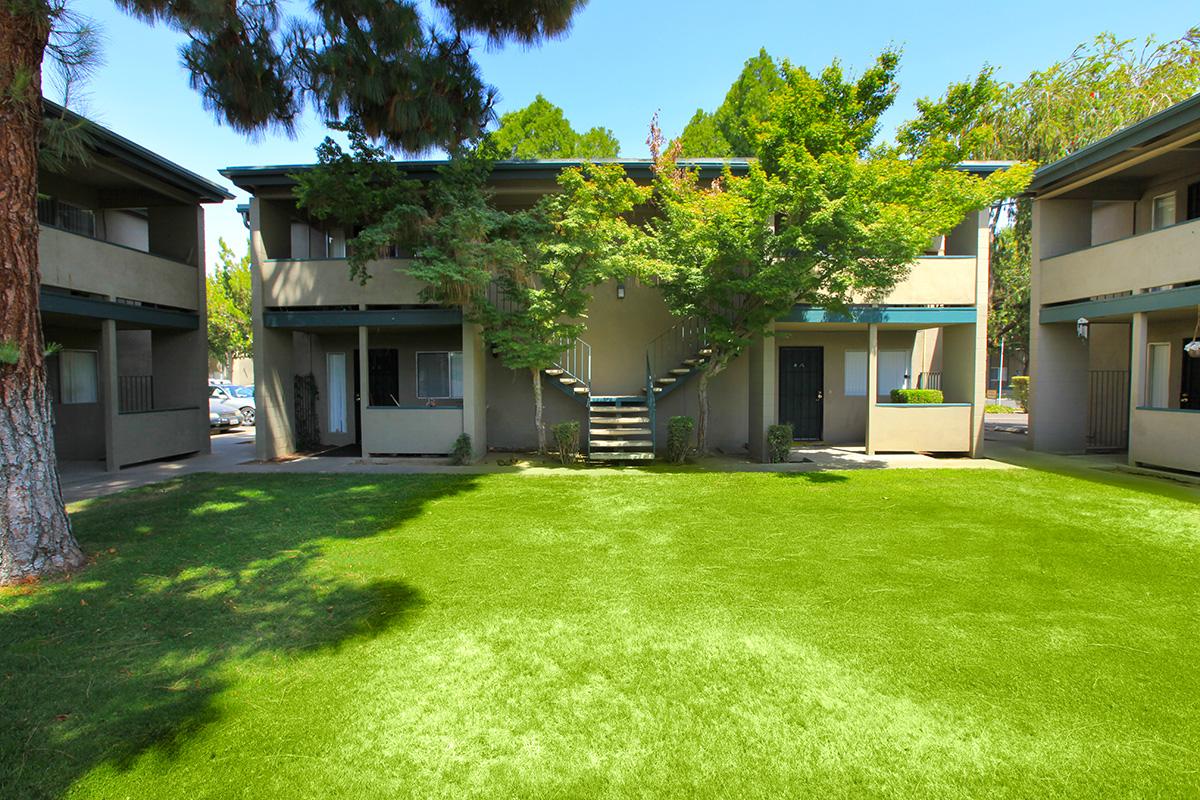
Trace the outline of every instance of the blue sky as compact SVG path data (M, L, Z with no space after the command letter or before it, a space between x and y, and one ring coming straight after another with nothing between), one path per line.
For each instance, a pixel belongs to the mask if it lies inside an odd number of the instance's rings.
M774 56L816 69L838 57L850 71L861 71L884 46L895 45L903 49L900 99L886 120L888 128L908 117L916 98L940 94L948 83L974 75L985 63L997 67L1000 79L1013 81L1068 55L1074 46L1107 29L1127 38L1175 38L1200 21L1196 4L1177 0L1146 4L1103 0L1083 4L1040 0L1012 0L991 8L962 2L899 3L867 1L811 4L762 0L667 2L628 0L591 0L565 37L531 49L513 47L477 53L485 80L498 89L500 113L525 106L539 92L562 107L577 129L603 125L614 130L625 156L645 156L648 122L656 110L668 135L677 133L697 108L715 109L745 60L764 47ZM73 108L117 132L210 179L226 184L217 171L227 165L308 163L326 131L319 118L307 116L294 139L268 133L253 141L217 124L188 85L177 51L181 38L169 29L150 27L117 11L111 0L77 0L71 7L97 21L104 32L104 64L71 103ZM224 236L239 252L244 246L244 230L231 202L207 209L208 260L215 258L217 236Z

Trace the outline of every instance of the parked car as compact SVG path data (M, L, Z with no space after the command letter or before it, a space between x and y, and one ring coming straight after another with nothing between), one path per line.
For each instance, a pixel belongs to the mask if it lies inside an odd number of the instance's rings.
M210 398L215 397L237 408L241 415L243 422L248 425L254 425L256 408L253 387L242 386L231 384L215 383L210 381L209 392Z
M210 394L209 400L210 422L210 428L221 429L228 429L242 425L242 416L239 409Z

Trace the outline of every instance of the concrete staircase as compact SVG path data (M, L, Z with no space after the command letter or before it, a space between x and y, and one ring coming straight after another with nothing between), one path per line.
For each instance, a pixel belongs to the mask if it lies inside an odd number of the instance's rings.
M615 396L591 396L588 401L588 459L594 461L648 461L654 459L653 410L643 397Z

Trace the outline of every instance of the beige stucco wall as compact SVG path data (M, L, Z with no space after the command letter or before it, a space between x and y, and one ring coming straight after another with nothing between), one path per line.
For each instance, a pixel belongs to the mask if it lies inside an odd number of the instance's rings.
M320 259L316 260L264 260L260 267L265 307L305 306L409 305L421 303L420 292L424 285L409 276L401 269L406 262L399 260L383 260L371 262L368 267L371 277L365 286L349 278L348 263L345 259Z
M108 297L137 300L189 310L197 310L199 306L197 271L195 267L142 252L44 226L39 234L39 260L43 284Z
M1130 437L1130 461L1137 464L1200 472L1200 412L1193 411L1136 409L1132 413L1132 421Z
M972 410L970 406L924 405L899 405L895 406L877 406L872 423L872 440L876 452L898 451L903 452L919 451L924 452L966 452L970 449L972 434Z
M1090 323L1089 328L1089 335L1087 343L1089 370L1128 370L1130 358L1130 327L1128 323Z
M923 305L930 304L953 305L970 305L974 303L976 260L974 256L955 256L933 257L926 256L919 259L913 264L908 275L880 303L896 305Z
M1171 227L1046 259L1041 262L1041 304L1069 301L1134 290L1200 280L1200 263L1195 256L1200 250L1200 220Z
M120 466L195 452L202 449L208 437L208 420L206 408L189 408L116 415L115 424L114 460Z
M1137 233L1143 233L1151 230L1153 201L1158 196L1172 192L1175 196L1176 223L1183 223L1186 219L1186 190L1189 184L1200 181L1200 173L1193 170L1186 170L1163 175L1153 180L1137 202L1136 218L1137 224Z
M363 454L445 454L449 452L455 440L463 431L463 412L461 408L444 407L430 408L382 408L370 407L363 411Z
M1098 245L1130 236L1134 233L1135 202L1121 201L1119 202L1096 202L1092 209L1091 234L1091 245Z

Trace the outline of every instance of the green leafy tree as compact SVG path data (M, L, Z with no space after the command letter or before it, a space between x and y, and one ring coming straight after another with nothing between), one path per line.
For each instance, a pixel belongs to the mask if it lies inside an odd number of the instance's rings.
M501 115L498 129L489 136L498 158L525 160L552 158L577 158L581 159L614 158L618 155L619 143L608 128L594 127L582 133L577 132L565 117L563 110L539 95L525 108Z
M747 61L720 106L711 114L702 110L697 111L678 139L680 155L684 157L748 157L758 153L756 138L761 124L768 114L772 96L782 88L784 82L779 66L763 48L759 53Z
M484 83L471 53L476 42L533 44L566 31L583 0L511 0L499 4L482 0L390 0L322 0L302 9L273 0L193 3L170 0L115 0L118 7L148 23L163 23L185 37L180 55L193 87L221 122L247 134L271 128L291 130L306 104L331 118L359 117L367 134L397 149L418 153L434 147L452 148L481 131L490 118L495 91ZM84 558L72 535L59 489L38 304L39 279L36 214L38 146L42 123L42 64L47 55L73 76L83 72L91 39L63 0L8 0L0 5L0 173L5 177L0 199L0 341L0 456L0 584L81 565Z
M674 314L699 320L706 328L711 353L698 378L699 412L697 435L699 449L707 447L709 382L798 302L836 308L882 295L899 281L933 236L955 227L967 213L1024 189L1032 168L1014 168L983 179L954 168L963 151L987 133L985 126L972 126L994 88L986 74L973 83L954 85L939 101L921 101L918 117L901 129L894 144L874 145L881 115L894 103L898 54L886 51L859 79L848 79L836 62L817 75L785 62L780 69L782 85L771 97L766 115L752 132L758 158L740 178L729 172L712 185L701 185L693 172L678 167L679 143L664 150L657 126L652 126L651 143L655 160L654 203L661 213L648 222L645 252L656 261L663 297Z
M239 258L221 237L218 245L219 249L216 270L206 278L208 347L210 355L219 362L228 366L233 358L249 356L252 351L251 259L249 253Z
M1033 161L1043 164L1055 161L1104 137L1187 98L1200 90L1200 28L1192 28L1179 38L1162 43L1152 36L1140 42L1104 32L1089 43L1080 44L1068 58L1033 72L1021 82L1002 85L980 120L990 131L971 152L972 157ZM991 307L988 342L996 347L1001 339L1027 351L1029 330L1030 205L1013 200L997 219L992 256Z

